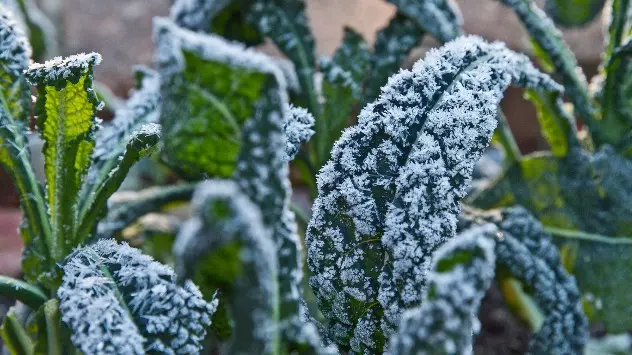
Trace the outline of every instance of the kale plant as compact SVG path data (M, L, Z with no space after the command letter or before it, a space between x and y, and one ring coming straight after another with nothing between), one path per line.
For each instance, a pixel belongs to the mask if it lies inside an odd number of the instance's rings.
M24 216L20 230L25 245L22 267L27 282L1 277L0 289L22 301L31 311L26 323L20 322L15 310L5 317L0 332L8 349L14 354L51 353L75 353L75 348L87 354L124 353L144 353L187 354L199 351L214 305L203 300L199 291L190 281L178 286L173 271L131 248L112 241L102 241L92 245L85 245L96 231L96 222L105 214L107 198L117 190L130 168L139 158L152 152L160 137L160 127L154 123L143 124L136 116L130 115L130 124L109 127L108 133L99 134L100 124L96 114L102 106L93 89L93 69L101 60L100 54L93 53L53 59L42 64L31 63L31 48L22 28L7 8L0 6L0 59L2 74L0 117L0 162L13 179L20 195L20 203ZM36 130L44 140L45 187L37 180L30 162L29 129L31 121L32 87L36 93L34 109Z
M612 267L627 264L626 255L611 260L613 246L626 248L629 213L629 123L626 102L629 46L626 1L613 1L610 35L601 76L590 89L552 21L529 0L507 0L532 35L534 47L554 77L540 71L524 56L499 43L461 34L459 12L448 0L390 1L398 12L378 35L372 49L356 31L346 28L342 45L331 57L317 59L303 0L176 0L168 17L154 18L154 68L137 68L137 88L116 114L113 122L100 129L96 113L101 105L94 92L92 72L101 57L90 53L28 66L29 47L21 29L3 9L0 58L4 64L1 161L11 173L22 196L25 282L2 277L0 290L18 298L30 311L13 308L2 325L2 336L12 353L159 354L225 353L230 354L470 354L480 326L477 315L485 293L495 278L521 296L517 311L533 325L530 354L580 354L595 347L588 334L589 317L603 321L611 331L626 329L629 319L614 314L631 305L602 275L616 275L615 282L628 281ZM175 271L134 248L115 241L142 216L191 199L191 214L173 235L172 256ZM535 105L551 152L522 157L498 106L507 87L523 87ZM136 161L154 152L182 181L142 192L133 201L107 203ZM27 83L36 88L35 125L45 141L46 187L39 186L28 160L27 136L32 94ZM475 167L492 140L504 148L504 170L496 180L469 188ZM569 27L591 21L604 2L588 1L571 14L563 0L546 2L553 19ZM311 217L291 204L290 163L299 170L314 200ZM444 44L408 69L399 68L426 32ZM288 59L271 58L252 47L269 38ZM586 301L590 296L602 303L595 312ZM309 274L304 278L303 234ZM576 119L586 124L580 132ZM306 219L300 229L297 217Z

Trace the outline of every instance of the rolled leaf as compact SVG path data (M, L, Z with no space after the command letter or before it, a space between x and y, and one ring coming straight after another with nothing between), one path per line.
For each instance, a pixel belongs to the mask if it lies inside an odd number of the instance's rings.
M176 277L172 270L125 244L120 245L113 240L100 240L95 244L75 250L65 261L63 282L57 293L60 303L61 319L72 331L71 340L76 347L86 354L143 354L147 353L166 354L190 354L199 352L217 302L213 300L209 303L203 300L199 288L189 281L182 286L175 285Z
M423 30L431 35L441 42L449 42L462 34L461 26L463 21L457 5L451 0L386 0L395 5L401 13L405 15L418 24Z
M201 183L196 190L193 200L194 215L182 228L174 245L174 252L177 261L176 270L180 278L192 278L197 284L204 285L204 289L211 294L218 291L222 300L227 300L233 325L232 336L227 352L231 354L276 354L279 350L279 340L276 328L278 320L278 294L276 250L270 231L263 226L260 209L248 199L234 182L228 181L211 180Z
M37 116L37 127L44 142L43 149L47 187L46 194L53 233L54 244L49 246L55 261L59 261L79 243L73 237L76 226L78 195L89 166L94 145L94 134L97 128L96 112L101 106L95 94L92 83L94 66L101 62L101 56L95 53L72 56L64 59L59 57L45 63L31 65L26 72L28 82L37 88L38 97L35 108Z
M287 115L284 127L286 139L286 159L289 161L293 160L296 155L299 151L302 143L308 141L314 133L313 129L314 123L314 118L305 108L291 106L289 109L289 115Z
M466 192L474 165L489 142L496 123L497 106L505 89L512 83L544 91L561 91L560 87L547 76L537 71L524 56L516 54L499 43L489 44L477 37L464 37L431 52L410 71L404 70L390 79L381 96L362 111L356 126L346 130L334 147L330 161L323 168L319 176L319 195L315 202L306 240L309 249L308 262L313 275L310 281L335 341L347 351L350 344L354 352L380 351L385 343L382 328L388 332L397 324L404 309L418 305L425 289L426 273L433 251L454 235L460 200Z
M391 337L389 348L390 354L472 354L473 336L481 329L477 316L481 302L495 275L495 259L494 248L497 229L493 224L485 224L463 232L437 250L434 254L428 277L428 289L421 306L408 310L403 314L397 333Z
M605 0L546 0L545 5L545 11L553 20L557 24L564 27L574 27L584 25L593 20L601 11L605 3Z
M423 38L424 32L421 26L401 13L397 13L390 21L388 25L377 33L371 60L370 70L367 75L366 84L363 101L364 103L368 103L374 100L380 93L380 88L386 84L388 77L401 68L404 61Z

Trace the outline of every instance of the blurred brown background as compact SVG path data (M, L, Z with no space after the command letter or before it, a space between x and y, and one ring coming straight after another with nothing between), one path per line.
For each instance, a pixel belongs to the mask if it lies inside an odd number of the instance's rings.
M93 51L101 53L104 61L97 69L97 79L111 88L117 95L125 97L134 83L130 72L134 64L151 64L152 52L152 17L167 15L171 0L39 0L40 5L51 17L58 28L62 55ZM329 54L333 52L342 37L342 27L347 25L364 34L370 44L374 39L376 30L384 26L395 11L393 6L381 0L307 0L308 14L316 37L318 54ZM513 49L529 53L528 37L512 12L493 0L458 0L464 19L465 32L478 34L488 39L503 40ZM20 214L15 210L18 200L9 180L3 173L0 177L0 274L19 274L19 256L21 246L16 234ZM521 148L525 152L546 148L540 136L533 108L523 100L521 91L511 90L503 101L503 106ZM563 31L565 36L588 77L596 72L603 41L601 21L598 17L590 26L580 30ZM420 48L416 50L408 61L408 66L422 56L426 49L438 45L431 38L425 38ZM267 47L266 52L275 53L273 48Z

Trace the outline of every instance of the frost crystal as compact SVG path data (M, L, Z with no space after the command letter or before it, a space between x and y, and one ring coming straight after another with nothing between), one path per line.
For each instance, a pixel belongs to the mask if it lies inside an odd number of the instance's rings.
M425 288L426 272L432 253L454 235L460 200L467 191L473 167L487 145L495 128L497 107L504 91L511 83L543 91L562 91L560 86L534 68L526 57L510 51L501 43L487 43L474 35L457 39L438 50L433 50L410 71L404 70L391 78L376 101L363 109L356 126L346 130L335 145L330 159L318 176L319 195L315 202L306 240L309 252L308 261L314 276L309 280L319 300L319 307L339 336L334 336L341 346L360 344L354 351L362 352L364 347L379 349L383 341L380 326L388 333L396 325L403 310L418 305ZM387 322L382 322L379 316L383 311Z
M204 268L201 264L213 256L213 252L238 244L237 260L232 260L240 271L235 280L231 280L230 290L223 289L218 291L230 295L229 303L234 321L233 337L228 353L233 354L276 353L278 345L276 335L278 285L276 281L277 269L276 250L269 231L263 226L260 211L239 188L233 181L210 180L200 184L196 190L193 200L195 216L184 225L174 245L174 253L177 259L176 269L180 278L200 274ZM221 275L225 278L230 276Z
M199 290L192 282L186 281L182 287L175 285L176 277L172 270L126 244L120 245L113 240L100 240L96 244L77 249L66 259L62 284L58 290L62 320L72 331L71 341L85 354L190 354L199 352L213 313L217 306L217 301L205 302Z
M286 119L284 127L286 138L286 152L288 161L293 160L297 153L299 152L301 143L309 140L314 133L313 127L314 125L314 118L306 109L299 107L289 106L289 114Z
M389 350L392 355L419 354L472 354L472 336L478 332L480 326L477 316L481 301L494 277L495 260L494 249L494 239L497 229L493 224L479 225L460 234L437 250L433 256L433 262L428 275L428 291L421 306L409 310L404 313L397 332L391 339Z

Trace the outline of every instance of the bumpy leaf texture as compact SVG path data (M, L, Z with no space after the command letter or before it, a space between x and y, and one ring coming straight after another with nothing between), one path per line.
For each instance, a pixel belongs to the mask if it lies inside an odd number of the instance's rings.
M0 67L0 81L3 103L9 109L9 113L17 120L27 120L30 116L31 92L23 73L28 67L32 51L27 39L23 31L15 20L13 10L1 5L0 6L0 61L2 64Z
M588 335L588 329L587 320L583 312L581 298L575 279L566 272L560 260L558 252L549 235L542 230L542 225L524 209L520 208L506 210L503 214L503 221L500 225L504 240L498 244L496 250L498 262L506 266L513 275L525 283L532 292L533 296L545 315L544 323L531 340L529 350L529 354L577 354L582 352Z
M471 223L496 223L500 231L496 245L496 254L497 264L505 268L515 277L525 284L526 288L535 300L545 316L543 324L531 339L529 346L529 354L581 354L588 338L588 323L582 307L582 300L574 277L565 270L556 247L550 235L544 231L542 224L525 209L521 207L513 207L500 211L493 211L485 213L469 210L463 215L465 223L461 224L460 228L470 228Z
M433 251L454 235L460 200L466 192L474 165L489 142L496 123L497 106L505 89L512 83L542 91L560 91L561 87L533 67L525 56L516 54L499 43L490 44L477 37L469 36L458 39L437 50L432 51L410 71L404 70L391 78L378 99L363 109L356 126L346 130L334 147L330 161L324 166L318 178L319 195L315 202L306 240L309 249L308 260L313 276L310 281L319 301L319 307L328 320L332 336L340 346L358 352L380 352L384 343L384 330L388 335L397 324L403 309L418 305L426 288L426 273Z
M201 284L214 284L219 287L222 298L228 300L234 326L232 332L233 336L227 352L231 354L277 354L279 345L276 329L278 318L278 284L276 279L278 271L275 246L270 231L264 227L259 208L250 201L233 181L210 180L202 183L197 188L193 199L194 217L183 226L174 245L174 252L177 261L176 270L180 278L191 278ZM212 259L220 260L217 256L231 254L234 259L224 260L224 266ZM211 264L219 267L210 268Z
M421 306L406 311L403 315L397 333L392 336L389 347L390 354L472 354L472 337L478 333L480 326L477 315L482 299L494 278L495 258L494 250L497 228L492 224L485 224L463 232L439 248L434 254L428 278L429 287Z
M463 21L458 7L454 1L450 0L386 0L395 5L399 11L415 21L425 31L429 33L441 42L446 42L454 39L462 34L461 26Z
M14 15L20 26L28 36L29 41L33 48L33 56L35 60L42 60L58 54L59 50L59 44L56 36L57 32L52 22L37 5L36 1L30 0L0 0L0 4L6 6Z
M65 260L63 283L57 292L63 321L72 331L71 341L85 354L196 354L200 351L205 334L217 305L217 301L205 302L198 288L189 280L182 286L176 285L176 276L172 270L125 244L120 245L113 240L101 240L94 244L76 250Z
M77 207L79 192L91 161L91 156L94 145L94 135L98 125L96 113L101 107L93 88L93 67L101 62L101 55L94 53L70 56L64 59L58 57L43 64L32 64L26 72L27 81L37 88L38 98L34 109L38 117L37 126L44 143L43 149L47 187L46 194L55 245L50 246L52 251L59 254L53 257L57 261L81 241L73 239L77 224Z

